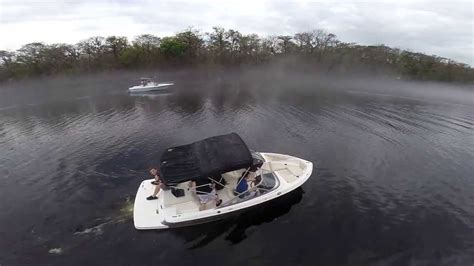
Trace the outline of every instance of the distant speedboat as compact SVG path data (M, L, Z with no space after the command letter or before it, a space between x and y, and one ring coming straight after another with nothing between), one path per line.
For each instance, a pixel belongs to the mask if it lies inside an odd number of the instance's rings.
M133 214L135 228L140 230L153 229L162 229L192 225L223 218L228 214L234 213L279 197L294 190L307 181L312 172L313 166L311 162L292 156L281 154L271 153L251 152L241 138L235 133L212 137L186 145L168 148L161 157L161 179L168 188L159 192L157 200L147 200L148 196L152 195L155 187L151 183L154 179L142 180L135 198ZM189 181L212 182L220 187L209 193L208 197L217 194L222 201L220 205L209 203L204 210L200 210L200 202L197 196L198 190L189 189ZM239 194L236 189L240 182L247 182L241 177L246 175L252 169L256 169L254 180L255 184Z
M164 90L175 84L172 82L159 83L150 78L141 78L140 81L140 85L134 86L129 88L129 92L138 92L155 91Z

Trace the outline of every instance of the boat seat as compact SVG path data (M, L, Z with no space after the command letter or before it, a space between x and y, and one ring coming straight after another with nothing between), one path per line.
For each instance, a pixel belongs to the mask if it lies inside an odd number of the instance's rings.
M298 165L294 164L288 164L287 167L290 172L294 175L296 176L300 176L302 175L304 171L303 170L300 166L298 163Z
M295 176L290 170L286 169L281 169L276 171L287 183L291 183L297 180L296 174Z
M163 196L163 203L164 207L169 207L177 205L183 203L195 201L197 200L195 196L193 196L193 192L187 190L188 186L188 183L181 183L176 186L176 187L184 190L184 196L180 197L176 197L172 194L171 189L167 190L163 190L160 192L160 196Z
M241 169L237 170L229 172L222 174L222 177L228 182L232 182L232 179L236 180L235 181L244 173L245 169Z
M186 201L188 202L178 203L180 204L176 204L172 207L176 208L176 213L179 214L199 211L199 208L200 204L196 201Z
M226 185L223 189L218 191L219 198L223 200L223 202L226 202L234 198L236 196L232 193L236 187L238 178L242 175L245 170L246 169L238 169L240 170L230 171L232 172L223 173L222 176L225 180L226 181Z

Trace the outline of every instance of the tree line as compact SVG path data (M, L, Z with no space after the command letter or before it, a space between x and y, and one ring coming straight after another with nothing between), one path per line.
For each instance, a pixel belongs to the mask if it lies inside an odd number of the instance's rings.
M384 45L362 45L344 42L337 39L336 35L320 29L306 32L300 32L293 35L284 35L261 37L256 34L243 34L237 30L214 27L211 32L203 33L197 30L190 28L171 36L159 37L149 34L140 35L130 41L124 36L92 37L74 44L46 44L39 42L26 44L16 51L0 50L0 82L28 77L95 71L111 69L129 69L159 67L203 66L231 66L247 64L251 65L268 63L278 59L291 58L308 69L314 68L342 73L359 69L364 69L373 72L385 70L395 74L397 78L421 80L431 80L453 82L474 82L474 70L468 65L447 58L388 47Z

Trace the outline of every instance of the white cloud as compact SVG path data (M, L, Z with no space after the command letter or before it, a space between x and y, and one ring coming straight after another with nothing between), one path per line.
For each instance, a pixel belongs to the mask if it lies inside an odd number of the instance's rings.
M334 33L343 41L367 44L382 44L446 57L474 65L473 1L385 1L312 1L308 0L292 1L148 1L92 1L94 0L56 2L51 0L29 1L0 0L0 49L17 49L23 44L36 41L74 43L92 36L124 35L130 38L143 33L150 33L162 36L172 34L191 26L208 32L215 25L237 29L245 33L257 33L261 35L278 34L288 34L318 28L323 28Z

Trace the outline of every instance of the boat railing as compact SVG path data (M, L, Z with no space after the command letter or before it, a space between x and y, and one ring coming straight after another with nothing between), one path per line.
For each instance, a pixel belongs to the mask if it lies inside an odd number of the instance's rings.
M269 189L261 187L264 181L263 177L262 177L259 183L253 186L245 191L238 193L233 190L235 194L235 196L229 200L218 207L219 208L228 206L237 203L234 201L245 201L265 193L272 190L273 189ZM252 195L252 192L257 192L253 194L253 196L247 196L247 194ZM262 192L264 193L259 193Z
M211 177L208 177L208 179L209 179L213 182L222 186L222 187L226 187L224 186L226 185L216 180Z
M206 194L210 194L213 192L207 192L199 191L195 188L198 188L206 186L210 186L210 184L205 184L201 185L192 187L190 187L186 190L193 192L195 192L197 194L202 194L200 195ZM182 189L181 187L180 189Z
M262 187L265 179L263 175L264 175L262 168L257 176L261 177L259 183L255 184L245 191L238 193L233 189L232 190L235 196L227 201L222 203L218 208L226 207L227 206L238 203L235 201L240 201L240 202L248 200L255 197L266 193L274 189L277 185L272 188L268 188ZM216 193L214 188L213 191L209 192L198 191L197 188L207 186L208 186L212 183L190 187L186 190L202 195ZM208 177L211 181L224 187L230 187L222 183L214 179L215 178ZM250 167L245 170L242 176L245 176L248 171L249 173ZM247 179L243 178L237 183L237 186L243 181ZM184 189L173 186L168 187L178 189Z
M238 203L234 201L245 201L254 197L258 195L254 193L253 196L249 197L252 193L250 192L254 192L259 193L257 192L261 189L256 186L255 186L243 192L235 194L235 196L226 202L222 203L219 207L215 207L217 208L228 207L226 206L232 205Z

